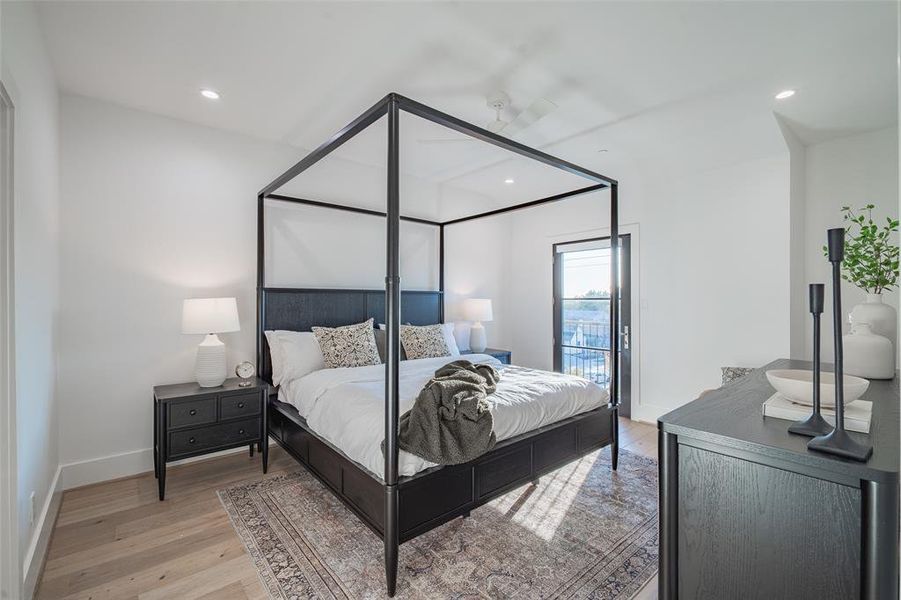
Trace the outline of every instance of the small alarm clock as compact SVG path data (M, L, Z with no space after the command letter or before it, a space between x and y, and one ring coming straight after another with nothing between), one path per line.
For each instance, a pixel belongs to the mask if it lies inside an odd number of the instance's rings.
M250 379L254 377L255 373L255 368L253 364L247 360L237 365L235 372L238 377L243 380L237 384L240 387L248 387L252 385Z

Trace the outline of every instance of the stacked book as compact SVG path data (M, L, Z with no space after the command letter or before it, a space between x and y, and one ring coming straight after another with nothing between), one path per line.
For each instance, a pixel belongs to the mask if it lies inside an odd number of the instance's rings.
M792 421L799 421L807 418L812 412L812 406L795 403L777 392L762 404L762 409L764 417L770 417ZM845 405L844 423L846 430L863 433L869 433L872 413L872 402L861 400L856 400ZM834 426L835 422L835 412L833 408L821 407L821 413L824 419Z

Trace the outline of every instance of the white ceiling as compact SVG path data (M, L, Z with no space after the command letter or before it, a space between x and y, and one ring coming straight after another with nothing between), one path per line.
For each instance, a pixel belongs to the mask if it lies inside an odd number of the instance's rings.
M42 2L39 9L61 90L304 148L313 148L389 91L396 91L479 125L494 118L485 104L486 95L501 88L513 98L508 120L537 97L551 99L560 108L515 138L602 173L625 154L671 152L679 118L645 129L623 126L694 103L698 108L716 98L715 113L734 120L736 114L780 112L807 144L841 135L885 127L897 122L896 4L892 2L741 2L455 3L97 2ZM405 167L424 179L475 188L513 173L509 164L485 168L504 158L473 143L421 145L416 139L454 135L410 126ZM375 164L382 160L383 136L345 149L342 157ZM785 87L799 90L795 97L777 104L772 95ZM197 94L205 86L221 91L222 99L213 103ZM499 197L521 195L513 186L498 186Z

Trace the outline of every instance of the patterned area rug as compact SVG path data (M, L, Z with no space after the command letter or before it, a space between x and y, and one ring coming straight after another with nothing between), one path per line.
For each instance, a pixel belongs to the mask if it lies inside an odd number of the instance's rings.
M657 476L656 461L620 450L619 471L611 472L608 448L542 477L538 486L525 485L472 512L470 518L456 519L400 546L397 598L449 598L577 598L628 600L657 572ZM342 599L385 598L382 542L311 475L304 471L220 490L219 495L273 599L338 598Z

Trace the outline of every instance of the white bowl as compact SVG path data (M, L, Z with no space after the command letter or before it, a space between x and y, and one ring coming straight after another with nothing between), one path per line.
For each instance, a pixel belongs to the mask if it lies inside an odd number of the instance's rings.
M810 406L813 404L813 372L808 370L768 370L766 375L771 385L780 393L794 403ZM869 381L859 377L844 374L843 380L844 400L846 405L858 399L868 389ZM835 378L833 372L821 372L820 381L820 398L822 407L835 408Z

